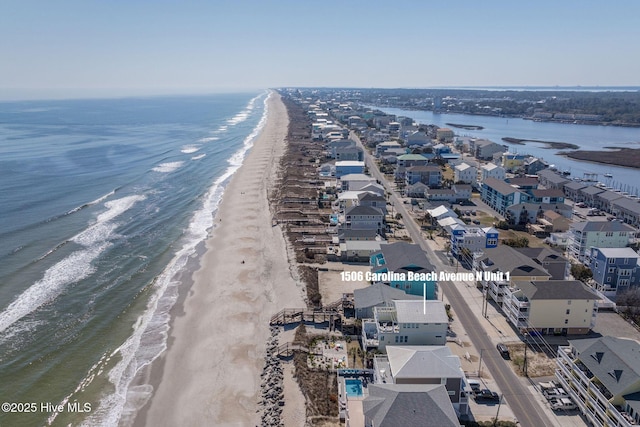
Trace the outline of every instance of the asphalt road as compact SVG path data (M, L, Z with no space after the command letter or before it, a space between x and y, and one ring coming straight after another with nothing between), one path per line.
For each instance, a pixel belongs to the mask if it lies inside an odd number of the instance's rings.
M455 286L450 282L438 283L476 349L483 349L483 363L490 372L502 392L504 398L522 427L541 427L546 426L553 427L554 425L537 406L535 399L503 359L499 355L483 326L477 322L468 305ZM430 262L437 270L450 271L451 267L444 264L436 255L426 243L418 226L408 212L405 206L377 167L375 161L355 134L352 131L350 137L364 150L365 162L370 174L378 180L391 195L390 200L396 211L403 216L405 226L413 240L425 251Z

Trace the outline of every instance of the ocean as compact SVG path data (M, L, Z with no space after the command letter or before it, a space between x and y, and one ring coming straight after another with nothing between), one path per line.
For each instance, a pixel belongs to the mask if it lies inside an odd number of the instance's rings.
M197 256L214 225L214 216L230 176L238 169L265 121L267 92L256 93L114 99L0 102L0 404L0 426L75 425L117 425L131 419L137 406L149 397L150 386L133 378L166 348L170 309L175 305L180 287L189 286L191 270L197 266Z

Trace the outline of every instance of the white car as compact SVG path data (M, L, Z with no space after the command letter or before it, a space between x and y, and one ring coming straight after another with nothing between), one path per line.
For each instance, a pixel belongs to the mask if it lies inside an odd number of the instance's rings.
M577 408L577 407L573 401L569 398L560 398L554 400L551 405L552 410L573 410Z

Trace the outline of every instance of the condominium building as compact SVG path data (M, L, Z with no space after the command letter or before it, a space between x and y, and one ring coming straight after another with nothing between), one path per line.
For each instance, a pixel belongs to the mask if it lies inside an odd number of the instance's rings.
M627 224L617 221L589 221L585 222L574 223L569 230L571 237L568 250L571 255L582 262L589 263L587 258L590 254L591 248L595 247L602 248L623 248L629 245L629 240L635 236L635 229Z
M556 376L562 386L568 393L591 425L599 427L612 426L629 427L640 424L640 343L634 340L606 336L592 339L570 340L569 345L558 347Z

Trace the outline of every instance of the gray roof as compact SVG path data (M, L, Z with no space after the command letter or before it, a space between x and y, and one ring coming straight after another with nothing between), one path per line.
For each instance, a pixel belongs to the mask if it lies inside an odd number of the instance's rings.
M405 170L415 172L441 172L441 170L440 166L436 165L421 165L417 166L413 166L409 167Z
M575 280L551 280L545 281L518 282L517 285L527 297L530 300L593 300L598 299L597 294L582 282Z
M507 208L508 210L512 209L523 208L529 211L536 211L540 210L545 211L549 210L556 211L571 211L573 208L569 205L562 203L518 203L520 204L513 205Z
M513 248L518 252L524 255L529 258L534 259L537 263L548 262L560 261L569 262L562 254L562 253L547 247L534 248L530 248Z
M579 359L600 381L614 396L637 391L628 389L640 381L640 343L634 340L607 336L599 338L580 340L570 340L569 342L579 353Z
M504 195L514 193L520 191L520 190L514 187L502 180L491 177L484 179L484 183L491 188Z
M372 425L378 427L459 427L459 422L445 387L439 384L407 385L389 384L368 385L369 396L363 400L363 409L365 420L365 425Z
M564 186L565 189L578 190L587 187L587 184L583 183L585 182L575 181L570 181L572 182L565 183Z
M517 277L522 276L530 277L533 276L550 277L551 275L538 265L535 261L511 247L504 245L499 245L498 247L485 249L480 261L488 265L488 271L510 272L511 276Z
M615 200L612 204L615 206L617 206L625 209L635 213L640 213L640 204L638 200L632 199L625 197L626 198L622 198Z
M395 300L393 303L396 309L396 315L398 323L448 323L448 316L445 309L445 305L442 301L436 300L406 300Z
M386 202L385 198L377 194L374 194L369 192L365 192L365 193L359 195L358 197L360 201L379 201Z
M460 358L452 353L450 348L446 346L387 346L386 349L390 369L390 373L396 380L402 378L406 379L421 378L460 378L464 377L464 373L461 368Z
M368 206L357 205L350 208L344 213L347 215L361 215L378 216L382 217L383 213L378 209Z
M339 232L339 238L346 240L350 238L374 238L377 234L377 230L371 229L344 229Z
M545 169L543 170L538 172L537 175L544 178L548 181L557 184L562 184L568 182L569 180L565 178L561 175L549 169Z
M574 223L571 228L583 232L613 232L626 231L630 232L634 231L634 228L624 223L617 221L586 221L582 222Z
M429 262L424 252L419 245L402 242L387 244L381 244L381 250L385 263L384 265L380 266L380 270L385 269L391 272L407 267L413 270L425 268L433 272L434 268Z
M593 195L598 194L606 190L604 190L598 187L594 186L588 186L588 187L581 189L580 192L584 194Z
M633 249L629 247L623 248L594 248L601 252L606 258L636 258L640 257L640 255L633 250Z
M610 201L622 198L623 197L625 197L619 193L608 190L607 190L596 195L596 198L608 201Z
M354 308L359 309L385 305L390 305L393 300L423 299L421 296L413 295L409 295L403 290L394 288L382 283L377 283L367 287L354 290Z

